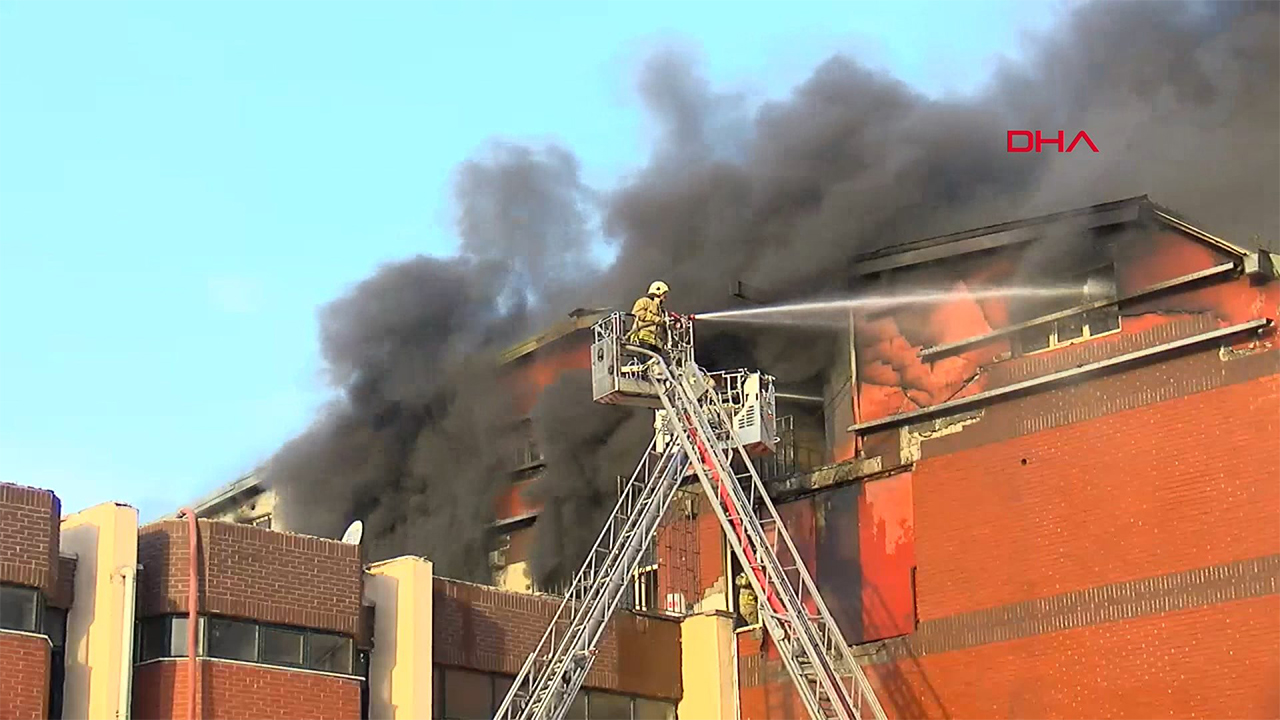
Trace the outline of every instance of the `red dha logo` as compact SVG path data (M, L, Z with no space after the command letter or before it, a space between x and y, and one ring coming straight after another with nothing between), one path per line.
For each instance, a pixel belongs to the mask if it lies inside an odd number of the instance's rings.
M1064 131L1059 130L1056 137L1044 138L1039 131L1015 130L1008 130L1007 135L1007 151L1011 153L1041 152L1044 145L1057 146L1057 152L1071 153L1082 140L1096 154L1099 150L1085 131L1080 131L1070 143L1064 147L1065 137ZM1025 138L1026 146L1018 146L1015 142L1015 138Z

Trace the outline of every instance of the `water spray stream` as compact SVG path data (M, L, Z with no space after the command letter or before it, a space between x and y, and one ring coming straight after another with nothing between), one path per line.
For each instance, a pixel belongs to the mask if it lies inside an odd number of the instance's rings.
M963 291L949 290L935 290L887 295L869 295L850 298L780 304L753 308L711 312L695 316L699 322L712 321L777 325L842 325L847 322L848 313L855 311L874 311L909 305L924 305L959 298L981 300L1001 298L1048 299L1079 295L1083 289L1078 286L1046 286L1042 287L1016 287L972 289Z

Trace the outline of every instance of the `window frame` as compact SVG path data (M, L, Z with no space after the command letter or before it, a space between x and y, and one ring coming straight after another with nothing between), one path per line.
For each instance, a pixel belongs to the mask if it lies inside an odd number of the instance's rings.
M1114 334L1119 333L1124 325L1118 305L1112 304L1101 308L1083 310L1055 320L1024 329L1015 336L1018 357L1026 357L1040 354ZM1081 304L1089 302L1087 291L1089 281L1096 277L1100 277L1114 288L1116 270L1113 261L1095 266L1081 274ZM1047 328L1047 344L1043 347L1029 350L1025 348L1024 337L1033 330L1042 331ZM1107 316L1114 318L1114 327L1095 332L1089 316L1104 310L1109 311ZM1059 340L1060 323L1079 319L1081 331L1079 336L1066 340ZM1037 339L1045 337L1044 332L1037 332Z
M308 634L305 629L282 625L265 623L258 623L256 662L261 664L293 668L308 669L309 641ZM298 640L298 655L299 659L297 662L265 660L266 638L267 633L277 633L282 635L295 636Z
M359 650L353 637L335 632L225 616L200 614L198 618L197 643L197 656L202 658L246 663L283 669L302 670L346 677L362 677L357 656ZM174 630L179 621L187 620L186 614L164 614L136 620L135 628L134 663L138 664L160 660L187 658L186 653L175 653L173 642ZM253 659L213 655L210 651L212 627L216 623L252 627L254 631ZM264 660L264 630L270 632L282 632L301 636L301 662L296 664L277 660ZM338 654L345 658L345 671L315 667L311 641L316 637L335 638L346 647ZM146 651L147 642L155 632L163 632L163 654L152 655Z
M45 599L43 594L38 588L10 583L0 583L0 617L4 617L1 609L9 603L14 603L13 597L23 595L31 598L31 610L29 616L24 617L24 621L30 620L22 626L11 626L0 622L0 630L6 630L38 634L42 632L45 609Z

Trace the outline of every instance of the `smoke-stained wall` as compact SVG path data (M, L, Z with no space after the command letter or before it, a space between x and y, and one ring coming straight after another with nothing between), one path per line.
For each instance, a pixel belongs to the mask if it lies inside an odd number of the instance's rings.
M373 558L404 553L429 555L441 574L465 578L487 575L484 534L498 487L506 482L510 418L519 413L492 359L501 348L571 307L627 306L655 278L670 283L672 310L702 312L729 306L729 283L739 279L781 298L819 289L821 278L860 252L903 241L1146 192L1229 238L1274 243L1280 232L1273 201L1280 193L1279 5L1219 2L1202 5L1101 3L1075 7L1020 61L1008 61L974 97L932 99L843 55L827 60L786 97L761 103L711 87L687 55L661 52L644 68L637 90L661 133L646 164L611 188L589 188L571 150L493 143L459 169L456 185L458 250L455 258L418 258L388 265L321 312L321 348L337 398L312 428L280 450L265 472L301 531L333 536L352 518L363 518ZM649 431L649 420L623 410L591 406L584 378L568 372L544 392L534 419L548 447L548 496L555 518L539 525L540 572L575 566L606 509L616 474L628 472ZM831 345L778 332L730 333L705 330L700 356L706 364L765 367L784 384L823 383L832 354ZM1088 131L1099 153L1005 153L1005 131L1021 129ZM930 380L865 400L882 413L904 406L912 389L927 403L964 389ZM883 363L896 375L866 382L891 390L922 373L918 365ZM868 329L867 343L902 344L903 328ZM617 250L614 264L601 267L593 250L601 235ZM946 376L963 382L969 368L955 366Z
M918 354L926 348L982 336L1042 313L1029 300L979 296L969 289L988 284L1014 286L1026 284L1028 259L1046 252L1034 243L1028 247L1007 250L975 260L946 260L897 274L892 283L909 289L923 284L949 286L952 291L935 301L875 314L859 314L856 331L859 386L859 415L861 421L883 418L961 398L1029 377L1028 373L1006 370L1000 365L1029 354L1016 336L1001 336L958 353L933 360L923 359ZM1139 226L1109 232L1081 243L1086 250L1079 261L1033 271L1039 284L1071 277L1082 269L1102 265L1113 268L1117 295L1121 297L1164 282L1239 259L1181 232ZM1087 342L1108 344L1195 313L1206 315L1213 326L1224 327L1264 317L1280 318L1280 283L1239 279L1178 287L1143 300L1123 304L1119 312L1119 326ZM1037 356L1048 356L1066 345L1033 350ZM1068 298L1059 304L1074 305L1084 300ZM1268 332L1263 341L1270 344L1272 335Z

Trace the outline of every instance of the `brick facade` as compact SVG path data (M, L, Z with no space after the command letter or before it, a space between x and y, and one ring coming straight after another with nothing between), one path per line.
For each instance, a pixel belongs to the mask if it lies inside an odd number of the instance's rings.
M1280 376L1274 374L1275 351L1237 357L1215 351L1190 354L1128 372L991 406L978 423L926 442L912 473L916 561L915 590L919 624L910 635L858 648L868 655L867 670L890 717L1280 717L1280 579L1280 537L1274 527L1280 512ZM758 631L739 635L742 719L803 716L789 678Z
M53 592L57 581L59 546L60 500L51 491L0 483L0 581L39 588L48 596Z
M1280 536L1274 530L1280 507L1280 414L1280 376L1272 376L918 462L915 472L917 599L921 621L1115 582L1280 553Z
M433 646L437 663L486 672L516 675L545 632L559 604L559 598L508 592L438 577L434 582ZM620 612L611 619L598 647L598 655L585 681L586 687L673 701L681 696L680 643L680 624L669 620Z
M47 639L41 636L0 630L0 718L7 720L42 720L47 717L50 645Z
M281 533L246 525L200 520L200 611L355 635L358 626L362 593L362 560L359 546L326 539ZM140 529L138 558L144 567L139 588L140 617L187 611L188 545L186 520L153 523Z
M865 668L891 718L1096 717L1141 719L1159 717L1210 718L1280 718L1280 654L1276 648L1280 630L1280 596L1273 595L1149 615L1118 623L1099 624L979 646L965 651L932 655Z
M360 685L355 679L287 669L213 660L201 660L200 664L199 687L197 698L199 717L209 720L242 720L246 718L305 718L317 720L349 720L360 717ZM135 720L161 720L186 717L187 672L184 660L162 660L141 665L135 670L132 711Z
M74 601L74 583L78 560L74 557L61 556L59 559L57 580L52 592L48 598L48 606L64 609L70 609Z

